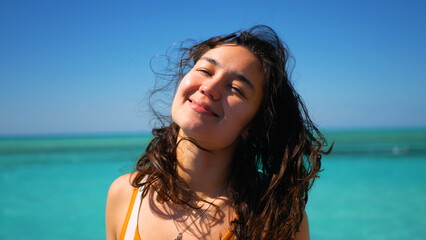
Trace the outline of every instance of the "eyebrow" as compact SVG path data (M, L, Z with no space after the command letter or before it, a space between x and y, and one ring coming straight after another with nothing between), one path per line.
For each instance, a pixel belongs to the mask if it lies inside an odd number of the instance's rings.
M231 73L240 81L245 83L254 91L255 91L255 87L254 87L253 83L244 76L238 73L234 72ZM219 62L212 58L208 57L203 57L198 60L204 60L211 63L212 64L218 67L222 67L222 66Z

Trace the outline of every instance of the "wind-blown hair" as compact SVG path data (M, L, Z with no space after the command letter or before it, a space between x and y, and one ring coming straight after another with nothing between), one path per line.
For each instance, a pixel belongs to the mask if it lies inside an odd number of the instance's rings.
M321 149L328 143L311 120L301 99L293 87L289 78L292 68L288 63L292 58L286 46L272 29L266 26L256 26L246 31L235 32L229 35L214 37L188 48L183 48L176 76L176 86L188 69L208 51L222 44L236 44L244 47L258 58L263 68L263 99L257 113L251 122L248 135L239 142L235 150L227 181L232 190L230 194L234 209L239 218L234 221L238 229L237 233L238 239L293 239L299 228L308 198L308 192L321 168L321 154L328 154L332 147L326 152ZM146 184L144 196L150 186L158 192L158 201L171 201L193 207L190 200L196 197L176 174L176 151L179 126L172 122L167 126L152 130L154 137L139 160L136 167L137 174L132 183L134 187ZM148 176L147 181L140 183L144 176Z

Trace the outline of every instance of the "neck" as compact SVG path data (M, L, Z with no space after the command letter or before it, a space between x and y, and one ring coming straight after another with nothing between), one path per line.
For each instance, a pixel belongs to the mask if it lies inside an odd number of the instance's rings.
M228 175L230 163L231 163L233 151L229 149L216 150L208 152L200 149L191 142L183 139L178 146L176 154L177 160L177 174L187 183L191 190L201 198L215 198L224 189Z

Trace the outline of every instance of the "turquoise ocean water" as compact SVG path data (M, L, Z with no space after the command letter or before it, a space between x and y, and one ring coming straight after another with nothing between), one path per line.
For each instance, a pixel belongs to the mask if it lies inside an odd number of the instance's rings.
M149 134L129 134L125 135L61 136L27 137L0 137L0 239L105 239L104 212L108 187L115 178L132 170L135 161L142 152L150 138ZM426 129L414 129L410 130L392 130L330 131L326 132L328 139L336 141L335 148L332 154L323 158L323 169L310 194L307 209L310 225L311 239L325 240L330 239L388 239L414 240L426 239Z

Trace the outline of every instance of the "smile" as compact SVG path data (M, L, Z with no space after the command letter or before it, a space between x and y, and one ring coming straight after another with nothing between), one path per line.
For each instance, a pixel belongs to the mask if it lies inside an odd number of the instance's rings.
M217 117L219 117L207 104L203 102L198 100L194 100L188 99L188 100L190 103L190 107L195 111L199 113L211 115Z

